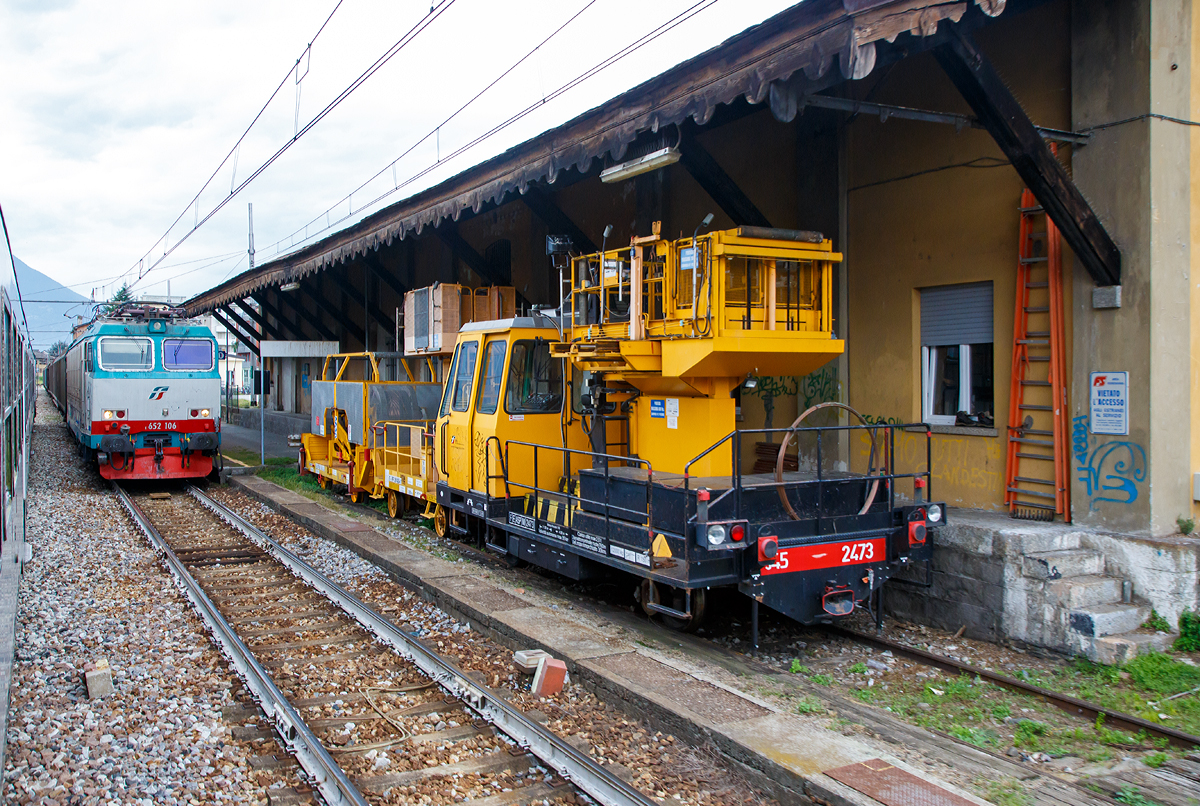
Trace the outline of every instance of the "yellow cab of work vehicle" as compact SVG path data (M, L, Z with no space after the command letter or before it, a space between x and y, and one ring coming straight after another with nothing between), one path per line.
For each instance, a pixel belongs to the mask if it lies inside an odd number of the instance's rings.
M440 383L416 381L412 368L400 353L362 352L330 355L325 360L320 378L312 382L312 431L303 435L300 457L301 473L314 473L323 488L333 483L345 484L351 500L357 502L368 496L375 498L387 497L390 512L394 517L400 509L401 494L420 500L426 500L425 476L416 484L414 469L428 466L429 433L441 391ZM384 381L379 362L396 361L408 378L402 381Z
M445 381L435 437L436 470L440 480L434 529L442 536L450 530L464 535L468 530L455 519L456 510L481 520L487 517L488 502L541 489L561 488L572 472L571 456L576 456L575 467L581 466L588 441L578 414L578 401L564 407L564 397L572 388L563 377L564 361L551 355L551 344L561 339L558 320L538 315L466 324L462 327Z

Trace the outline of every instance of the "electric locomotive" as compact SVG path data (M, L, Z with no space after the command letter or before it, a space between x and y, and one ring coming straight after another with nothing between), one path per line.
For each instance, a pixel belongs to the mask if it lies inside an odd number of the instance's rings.
M115 480L197 478L211 474L220 445L220 385L216 341L209 327L188 318L181 309L131 303L108 315L95 319L63 354L46 368L44 383L87 459L95 461L102 477Z

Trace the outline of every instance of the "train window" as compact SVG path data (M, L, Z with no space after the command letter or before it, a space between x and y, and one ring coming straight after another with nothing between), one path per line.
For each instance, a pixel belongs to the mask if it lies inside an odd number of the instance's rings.
M99 362L101 370L112 371L146 371L154 368L154 354L152 342L149 338L131 337L102 337L99 341Z
M494 414L497 410L500 394L500 389L503 378L504 362L507 344L501 340L496 340L489 343L485 351L483 374L477 407L478 412L484 414Z
M453 385L449 380L455 377L457 365L458 356L462 349L461 345L456 351L452 360L449 373L444 376L443 395L439 413L439 417L446 416L449 410L452 389Z
M213 342L206 339L177 339L167 338L162 341L163 359L163 367L168 370L176 370L207 371L213 369Z
M452 402L452 410L460 412L468 411L475 372L478 342L473 341L464 343L461 347L453 380L454 388L454 394Z
M548 341L537 339L514 342L508 377L505 405L509 414L558 412L562 409L562 368L560 360L551 358Z

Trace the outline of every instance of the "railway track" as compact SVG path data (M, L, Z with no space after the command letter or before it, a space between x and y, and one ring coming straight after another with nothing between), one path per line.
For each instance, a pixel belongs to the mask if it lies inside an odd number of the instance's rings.
M1167 740L1176 747L1185 748L1200 747L1200 737L1129 714L1114 710L1095 703L1045 688L971 664L904 644L881 636L875 636L835 625L825 625L820 628L827 633L883 650L889 650L912 661L956 675L963 674L976 676L1009 690L1034 696L1063 711L1091 722L1101 719L1107 727ZM482 563L500 566L496 558L469 545L456 543L454 548ZM365 513L375 517L380 517L376 511L364 506L356 506Z
M426 784L441 777L464 802L491 805L573 801L577 791L604 805L648 806L654 802L385 619L242 518L194 487L168 496L133 496L117 485L116 494L178 580L272 726L279 742L296 760L319 799L329 805L382 803L394 788Z
M1032 695L1065 712L1092 721L1102 719L1106 726L1166 739L1175 746L1186 748L1200 747L1200 738L1187 733L1065 694L1046 689L1015 678L993 672L987 669L923 650L879 636L874 636L837 626L827 626L822 628L829 633L896 654L919 663L958 675L965 674L978 677L1001 687L1024 694Z

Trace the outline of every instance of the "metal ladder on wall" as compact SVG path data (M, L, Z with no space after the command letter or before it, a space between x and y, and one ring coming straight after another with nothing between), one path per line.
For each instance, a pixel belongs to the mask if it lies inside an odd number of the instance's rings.
M1028 188L1021 196L1019 250L1010 392L1005 501L1012 518L1052 521L1057 514L1066 522L1071 520L1069 494L1069 456L1067 445L1066 367L1061 235Z

